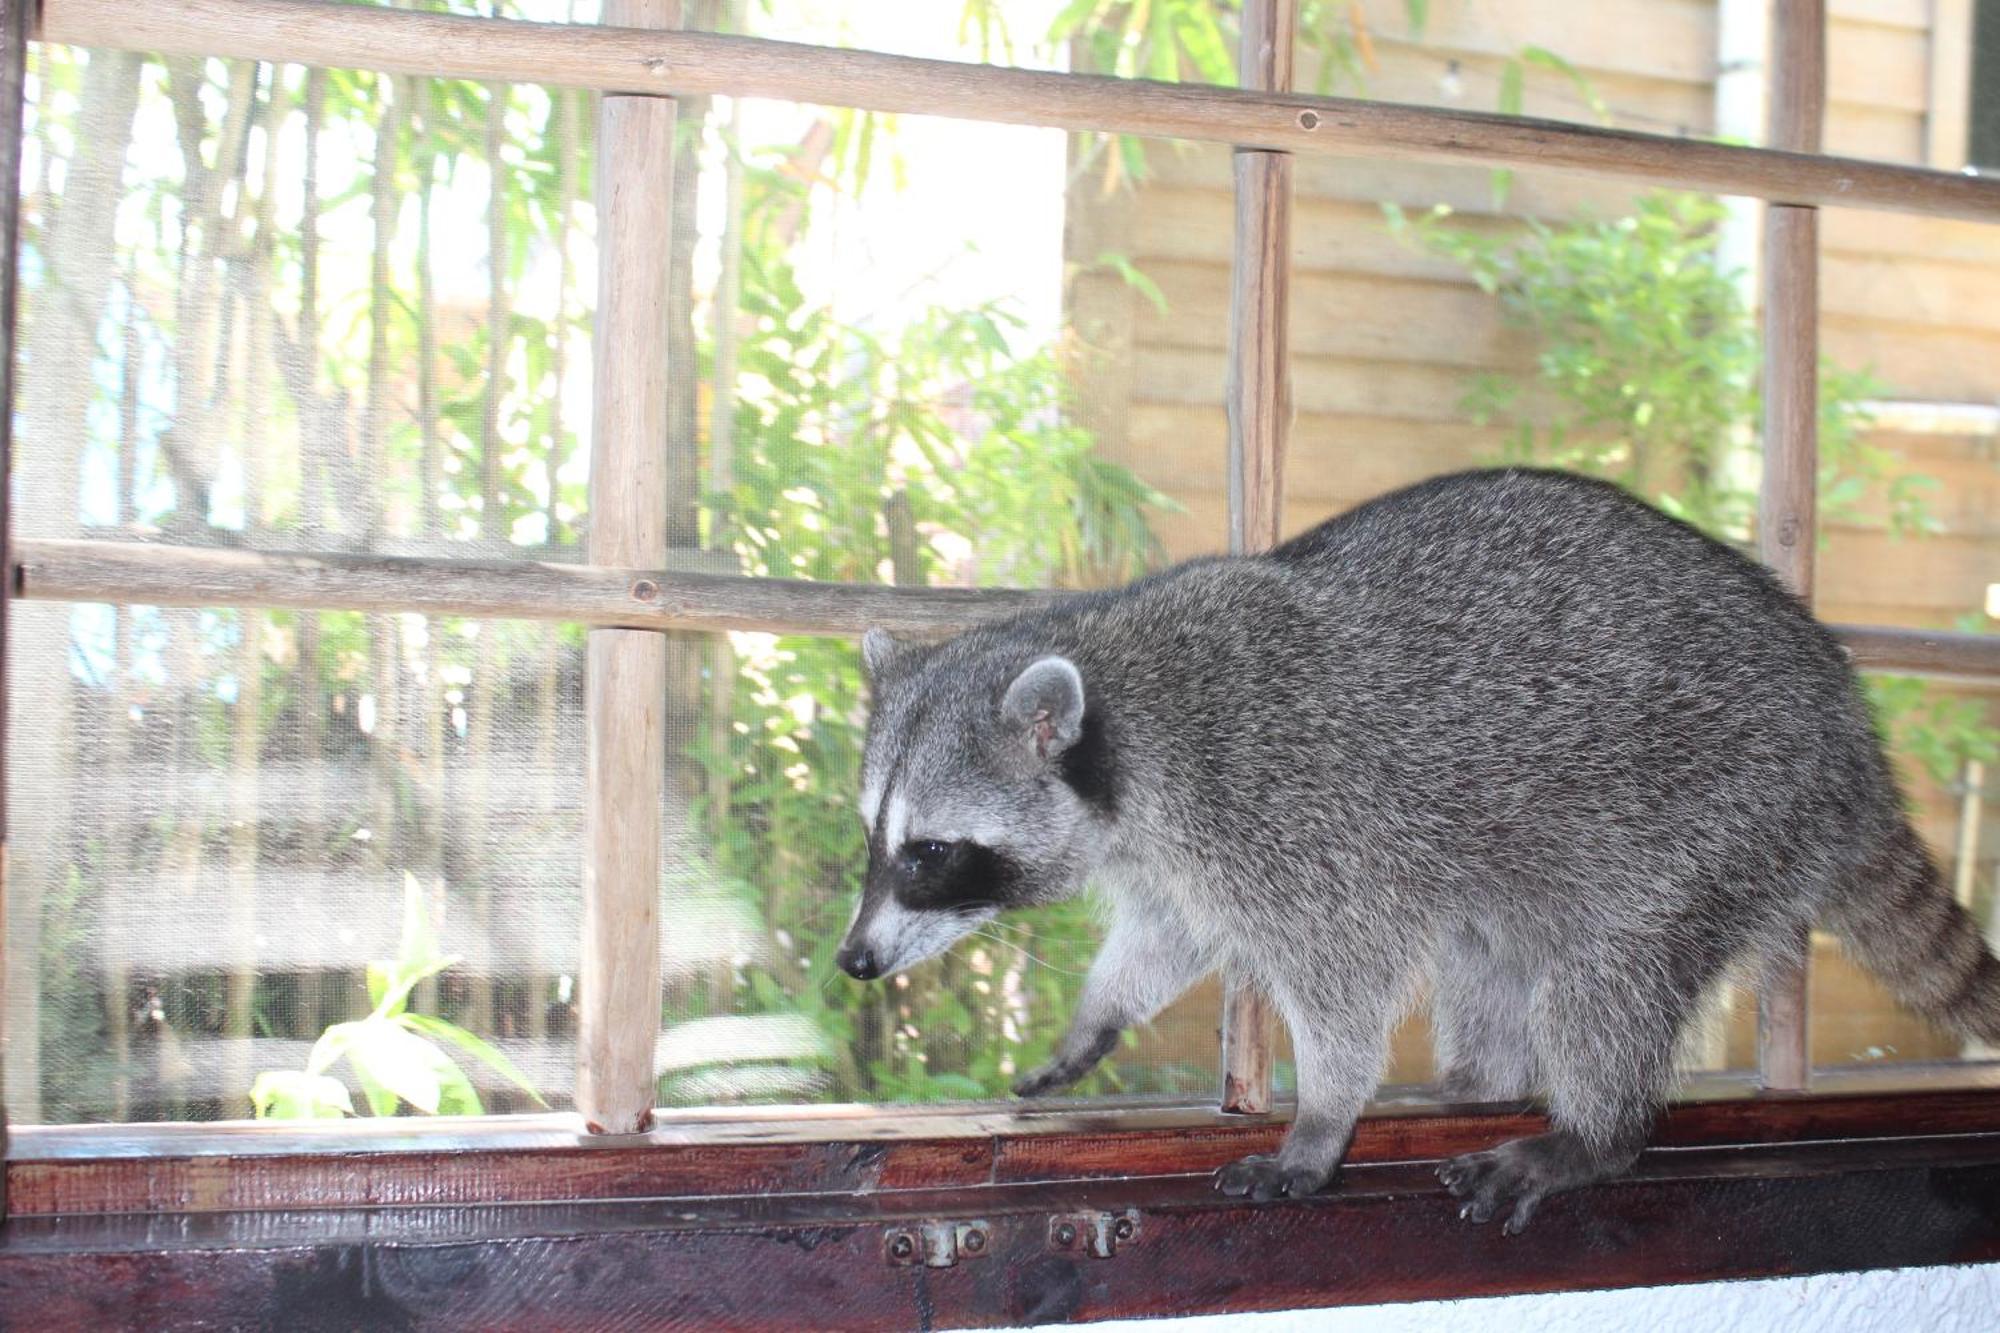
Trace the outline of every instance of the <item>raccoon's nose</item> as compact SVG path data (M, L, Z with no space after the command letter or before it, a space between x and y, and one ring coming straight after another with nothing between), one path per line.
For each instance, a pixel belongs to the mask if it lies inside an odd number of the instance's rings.
M882 975L882 968L873 950L864 945L849 945L840 950L836 958L837 965L853 978L864 981L874 979Z

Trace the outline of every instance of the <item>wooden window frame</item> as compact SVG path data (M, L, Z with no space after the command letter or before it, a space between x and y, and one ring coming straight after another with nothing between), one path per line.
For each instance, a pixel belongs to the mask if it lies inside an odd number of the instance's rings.
M621 480L594 495L589 565L235 551L93 541L11 540L9 501L0 493L0 649L8 598L431 612L583 622L589 633L585 951L576 1115L451 1122L365 1122L321 1130L259 1124L17 1127L0 1187L0 1303L57 1327L116 1311L253 1323L310 1301L332 1320L490 1316L493 1323L643 1317L826 1327L1217 1311L2000 1259L2000 1068L1977 1065L1813 1074L1806 1062L1803 972L1766 994L1760 1016L1760 1078L1705 1078L1688 1087L1633 1176L1552 1202L1520 1239L1462 1225L1426 1164L1535 1129L1536 1115L1383 1100L1360 1125L1341 1186L1308 1201L1257 1206L1212 1195L1203 1176L1222 1161L1275 1145L1268 1008L1249 992L1229 992L1220 1107L1106 1100L1073 1107L659 1112L651 1106L657 933L651 929L658 840L659 729L611 725L647 713L664 629L947 630L1047 594L816 585L721 574L667 551L645 465L664 423L663 270L675 94L719 93L1226 143L1235 149L1237 218L1228 382L1231 549L1264 550L1278 534L1290 400L1286 349L1291 157L1300 151L1577 171L1767 199L1765 559L1809 599L1814 538L1817 208L1834 203L2000 223L2000 180L1820 156L1825 20L1822 0L1778 0L1769 150L1498 116L1302 95L1290 90L1294 0L1246 0L1239 90L983 67L677 30L679 0L606 0L607 27L569 27L289 0L0 0L0 176L19 170L22 76L28 35L84 45L588 88L603 92L600 179L619 183L601 211L601 329L592 478ZM2000 676L2000 639L1869 627L1836 627L1861 666L1976 677ZM0 400L11 402L17 196L0 201Z

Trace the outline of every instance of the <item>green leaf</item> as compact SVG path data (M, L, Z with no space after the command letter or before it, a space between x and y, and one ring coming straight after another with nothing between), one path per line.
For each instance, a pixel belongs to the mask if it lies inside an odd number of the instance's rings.
M437 1114L441 1093L440 1066L451 1064L438 1049L388 1020L374 1019L363 1021L369 1030L349 1047L348 1058L365 1077L370 1077L409 1104L427 1114Z
M322 1074L343 1056L361 1034L362 1021L332 1024L322 1034L310 1052L306 1072L310 1074Z
M395 964L383 961L376 961L366 964L366 981L371 1009L379 1007L393 984L396 971Z
M378 1001L371 1018L388 1019L396 1016L402 1012L410 992L420 982L459 963L462 959L455 955L436 959L413 971L395 970L390 979L390 984L382 1000Z
M546 1102L533 1085L505 1054L496 1047L467 1030L440 1018L417 1014L405 1014L395 1020L414 1031L454 1044L519 1087L539 1104L546 1107Z
M1540 46L1530 45L1521 48L1520 59L1561 74L1568 79L1601 124L1609 125L1612 119L1609 107L1598 94L1590 80L1573 64L1554 52Z
M257 1119L338 1119L354 1113L348 1089L335 1078L288 1070L264 1072L258 1075L249 1091Z
M1159 315L1164 316L1168 314L1168 304L1163 291L1154 280L1140 269L1125 255L1114 252L1104 252L1098 256L1097 264L1114 270L1132 288L1147 299Z
M1502 68L1498 96L1498 110L1502 115L1521 116L1524 102L1524 67L1520 58L1506 60Z
M442 1115L483 1115L484 1108L470 1080L460 1068L446 1056L436 1068L439 1080L439 1096L437 1112Z
M408 967L419 967L435 959L440 952L430 920L422 888L414 875L406 871L403 877L403 914L398 961Z
M351 1060L350 1064L373 1116L385 1118L395 1116L401 1101L397 1095L377 1079L370 1068L364 1062Z

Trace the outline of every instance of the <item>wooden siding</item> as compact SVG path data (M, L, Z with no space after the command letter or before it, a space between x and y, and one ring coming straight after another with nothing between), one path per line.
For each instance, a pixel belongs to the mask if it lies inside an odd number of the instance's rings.
M1635 196L1629 184L1551 174L1518 176L1502 211L1485 170L1306 157L1296 162L1292 320L1295 419L1289 445L1284 530L1293 532L1387 489L1492 459L1504 432L1470 423L1458 404L1476 373L1531 371L1534 346L1455 265L1407 248L1386 231L1380 205L1452 206L1461 225L1497 233L1535 219L1613 215ZM1174 556L1221 549L1226 531L1224 382L1232 211L1228 149L1219 146L1150 144L1148 180L1128 194L1106 196L1093 172L1073 190L1069 217L1070 311L1085 350L1084 411L1108 455L1132 466L1182 506L1161 525ZM1581 69L1624 127L1701 135L1713 129L1716 7L1701 0L1618 0L1585 9L1544 0L1459 0L1434 6L1423 43L1409 41L1402 0L1363 0L1378 65L1366 91L1382 99L1491 109L1506 57L1532 44L1558 52ZM1822 217L1822 343L1835 364L1871 368L1893 399L2000 403L2000 226L1831 209ZM1981 606L2000 573L2000 438L1880 434L1873 439L1943 485L1930 498L1943 532L1924 540L1892 537L1874 515L1825 525L1818 607L1827 620L1937 627ZM1932 34L1928 0L1837 0L1830 4L1827 151L1925 165L1934 61L1965 51L1965 34ZM1898 1013L1873 983L1822 948L1814 1060L1849 1061L1872 1042L1904 1058L1953 1054L1957 1043ZM1563 77L1530 68L1524 110L1579 121L1591 115ZM1917 783L1920 827L1948 855L1957 803L1930 782ZM1094 263L1105 252L1121 253L1158 284L1165 313ZM1420 1031L1398 1040L1398 1075L1422 1078L1425 1062ZM1732 1064L1748 1060L1742 1003L1724 1042ZM1318 72L1310 51L1301 51L1298 87L1312 88ZM1989 817L1982 845L1989 863L2000 840L2000 821ZM1213 1009L1168 1024L1186 1038ZM1459 96L1445 96L1446 71L1455 63Z

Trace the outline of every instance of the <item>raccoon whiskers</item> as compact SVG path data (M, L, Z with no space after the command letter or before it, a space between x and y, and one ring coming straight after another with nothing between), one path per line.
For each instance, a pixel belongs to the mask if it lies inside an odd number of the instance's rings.
M1070 976L1084 976L1088 973L1059 967L1032 953L1019 942L1019 938L1010 938L991 933L983 929L976 928L968 935L979 937L1004 946L1018 953L1032 962L1051 971Z

